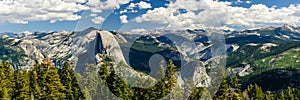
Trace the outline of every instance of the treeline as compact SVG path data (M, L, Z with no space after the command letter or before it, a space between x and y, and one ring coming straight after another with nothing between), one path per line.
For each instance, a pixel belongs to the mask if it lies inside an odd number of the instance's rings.
M277 92L263 92L261 87L257 85L249 85L245 90L241 91L241 85L237 77L234 78L224 77L217 92L212 96L205 87L191 87L193 91L185 91L181 92L175 77L177 68L171 61L168 62L165 76L159 81L158 81L152 86L144 88L134 87L129 86L127 82L121 79L122 77L118 76L113 66L120 67L127 66L123 64L117 64L111 63L109 59L103 58L107 60L101 66L87 65L85 72L80 74L73 71L73 67L67 62L60 68L55 67L50 60L43 60L43 62L38 62L29 70L15 70L6 62L2 62L0 65L0 99L12 100L27 100L31 99L42 100L59 100L63 99L70 100L81 100L102 99L100 100L117 99L117 97L124 99L146 99L144 100L153 99L170 99L175 100L185 98L189 98L189 100L197 100L201 99L216 100L276 100L278 99L283 100L296 100L300 99L300 88L293 88L289 87L288 89ZM146 81L139 81L139 85L148 82ZM183 94L190 94L186 92L190 92L191 95L186 96Z
M5 61L0 64L0 99L9 100L28 100L32 99L43 100L53 100L64 99L73 100L84 99L83 93L81 93L80 89L75 77L75 73L69 63L66 63L60 68L55 67L50 60L45 60L41 63L37 62L31 70L15 70Z

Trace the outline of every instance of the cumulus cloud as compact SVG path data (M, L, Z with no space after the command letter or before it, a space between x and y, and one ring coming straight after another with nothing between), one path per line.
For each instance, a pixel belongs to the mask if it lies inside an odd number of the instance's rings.
M101 24L105 19L104 18L100 16L97 16L93 18L92 21L96 24Z
M300 5L291 5L288 7L279 8L271 7L267 7L266 5L260 4L253 5L249 8L237 7L233 7L230 2L221 2L210 0L188 0L190 1L182 0L177 0L172 2L166 7L162 7L147 11L147 13L135 19L136 22L154 22L158 24L167 24L166 28L171 29L179 29L196 28L200 28L204 26L206 27L229 28L241 29L246 28L256 28L269 26L280 25L287 23L293 25L300 23Z
M158 24L167 25L165 28L170 29L179 29L211 27L220 28L233 28L238 29L255 28L271 26L278 26L285 24L297 25L300 21L300 5L291 5L287 7L278 8L274 7L268 7L262 4L255 4L248 8L232 6L230 2L221 2L217 0L171 0L167 7L161 7L150 10L135 19L136 22L153 22ZM96 24L101 24L104 20L104 18L97 15L105 10L112 10L120 8L120 5L126 4L133 0L0 0L0 22L5 22L22 24L26 24L33 21L48 21L51 23L67 20L73 21L81 19L81 16L76 13L86 10L90 10L91 12L92 21ZM137 12L137 9L145 9L152 8L151 4L144 1L141 1L137 3L130 3L128 7L124 10L120 11L121 14L129 12ZM125 15L120 16L121 23L128 23L127 16ZM251 3L251 1L247 0L246 3Z
M93 13L89 15L92 17L96 17L98 15L94 13Z
M126 15L122 15L121 17L120 15L120 19L121 23L126 24L124 23L128 23L127 16Z
M128 11L134 12L137 11L133 9L136 8L141 9L145 9L152 8L151 4L143 1L141 1L137 3L130 3L126 9L122 11L120 11L121 15L122 13L126 13Z
M106 1L98 0L87 0L86 3L86 5L91 9L89 10L93 13L101 13L105 10L112 10L120 8L121 5L129 3L129 2L133 0L104 0ZM103 22L104 21L103 17L97 16L96 16L91 20L96 24L102 24L99 22Z
M26 24L30 22L31 21L49 21L53 23L57 21L68 20L77 20L81 18L81 16L74 14L74 13L89 9L89 7L77 3L84 2L83 0L77 0L79 1L72 0L68 0L64 1L60 0L3 0L5 1L0 1L0 8L1 6L0 13L0 22L6 22L22 24Z
M97 16L97 13L101 13L104 10L113 10L121 7L120 6L120 5L128 3L133 0L104 0L106 1L98 0L1 0L0 3L0 22L5 22L21 24L26 24L33 21L49 21L50 23L54 23L58 21L62 21L67 20L73 21L81 19L81 16L76 13L79 12L86 10L90 10L92 12L91 17L93 17L92 20L95 24L100 24L100 22L103 22L103 18L99 16Z
M98 0L88 0L87 3L88 6L90 7L92 12L96 13L100 13L104 10L111 10L120 8L120 5L129 3L129 2L133 0L108 0L104 1Z
M127 8L128 9L132 9L137 6L135 5L137 4L132 3L131 2Z
M137 4L140 9L143 9L152 8L151 4L150 4L146 2L142 1Z

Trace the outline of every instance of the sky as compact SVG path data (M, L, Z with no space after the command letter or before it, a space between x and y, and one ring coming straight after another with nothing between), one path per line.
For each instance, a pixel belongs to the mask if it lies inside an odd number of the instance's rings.
M0 32L15 32L15 33L28 31L32 32L37 31L62 31L60 30L72 31L83 30L89 27L93 27L104 30L129 31L141 31L159 29L177 30L190 29L212 28L221 29L239 30L248 29L268 27L273 26L277 27L286 24L295 26L299 26L300 20L300 0L0 0Z

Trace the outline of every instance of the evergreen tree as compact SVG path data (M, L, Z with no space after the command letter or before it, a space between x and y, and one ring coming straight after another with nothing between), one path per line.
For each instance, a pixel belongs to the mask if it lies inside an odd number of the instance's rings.
M15 98L18 100L27 100L31 99L30 88L30 79L28 71L26 71L20 72L20 71L16 73L15 90L14 88L15 94Z
M242 94L240 88L241 88L241 84L238 82L238 78L236 77L232 78L231 79L230 85L231 87L229 90L229 94L228 98L231 100L238 100L242 99Z
M48 95L45 95L43 99L52 99L56 100L59 99L63 99L67 96L64 94L65 88L62 84L60 80L60 78L58 72L58 71L55 66L53 66L51 61L49 60L44 60L44 64L43 62L42 65L44 68L48 68L48 70L45 76L46 80L45 78L45 84L43 88L45 92Z
M268 100L273 100L274 99L272 93L269 91L268 90L265 94L265 98L263 99Z
M226 76L224 75L223 74L223 78L218 91L216 93L214 99L221 100L229 99L227 97L229 96L227 94L229 90L228 82L227 84Z
M12 98L13 97L12 93L13 95L14 79L14 71L13 69L7 62L3 61L0 65L0 99L6 99L8 100Z
M63 99L65 98L65 94L63 93L65 89L60 80L60 78L57 70L55 66L53 66L51 61L48 59L44 59L42 63L40 63L36 61L36 65L35 63L32 73L31 71L31 80L30 85L32 94L35 99Z
M256 100L260 100L264 99L264 94L261 88L256 84L254 85L250 85L246 88L248 89L246 90L251 100L252 99Z
M108 78L107 76L106 82L111 83L113 84L107 85L111 92L115 94L117 96L124 99L129 99L133 97L133 92L130 88L128 84L123 81L122 80L121 78L117 76L115 71L113 67L110 67L111 71L111 73L110 73Z
M278 93L276 99L281 100L285 100L285 95L283 91L282 91Z
M61 82L66 89L64 92L66 95L66 99L70 100L74 100L83 99L84 96L79 87L79 85L76 79L75 74L75 70L74 72L73 68L69 62L65 62L63 66L59 69L59 73Z
M198 87L197 89L196 87L189 98L189 100L203 100L201 99L205 100L209 100L211 98L210 93L205 87Z
M45 91L46 75L47 77L48 67L50 66L46 66L46 64L41 63L37 61L36 62L33 69L31 79L32 77L31 81L32 85L30 85L34 88L32 88L33 94L36 100L37 99L41 99L46 98L47 94Z
M296 87L298 88L295 88L294 92L293 92L295 96L295 98L296 100L300 100L300 90L299 89L300 87Z
M288 87L285 94L287 95L285 95L287 100L294 100L295 98L293 91L295 90L290 87Z
M41 64L38 64L37 60L36 63L34 66L33 70L31 71L29 71L30 77L30 90L29 88L32 97L35 99L40 99L40 98L42 95L42 91L38 83L38 75L37 73L39 69L38 69L40 65Z

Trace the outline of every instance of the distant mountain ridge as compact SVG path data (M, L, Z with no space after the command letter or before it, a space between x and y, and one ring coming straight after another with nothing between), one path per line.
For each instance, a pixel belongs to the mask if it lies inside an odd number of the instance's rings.
M130 32L112 32L100 30L93 28L89 28L83 31L67 32L69 31L54 32L41 32L8 33L0 34L0 48L1 52L0 59L9 61L16 69L24 69L29 68L35 63L34 60L40 60L44 58L51 58L55 64L55 65L60 66L63 61L67 60L71 61L73 66L76 66L76 70L83 70L85 64L94 64L96 65L101 63L101 55L105 54L113 57L117 63L123 61L132 67L131 71L133 75L139 73L132 70L133 69L148 73L151 71L149 61L153 55L158 54L162 55L166 60L170 59L174 61L175 65L184 70L192 69L194 76L197 76L198 80L202 81L201 85L208 85L210 78L207 71L211 62L216 61L216 56L226 56L221 52L214 52L213 43L215 41L208 37L206 33L208 30L201 29L185 30L162 30L144 31L142 35L130 34ZM267 72L279 68L279 67L261 69L260 65L256 65L259 61L282 54L286 51L300 47L298 44L300 43L300 28L294 27L286 24L281 27L273 27L250 30L237 31L219 30L213 30L219 35L224 37L224 51L227 55L226 69L230 75L237 75L243 77L254 76L251 74L257 74L257 72ZM202 64L200 69L187 67L194 60L199 60ZM180 77L190 76L186 74ZM188 57L193 57L192 59Z

